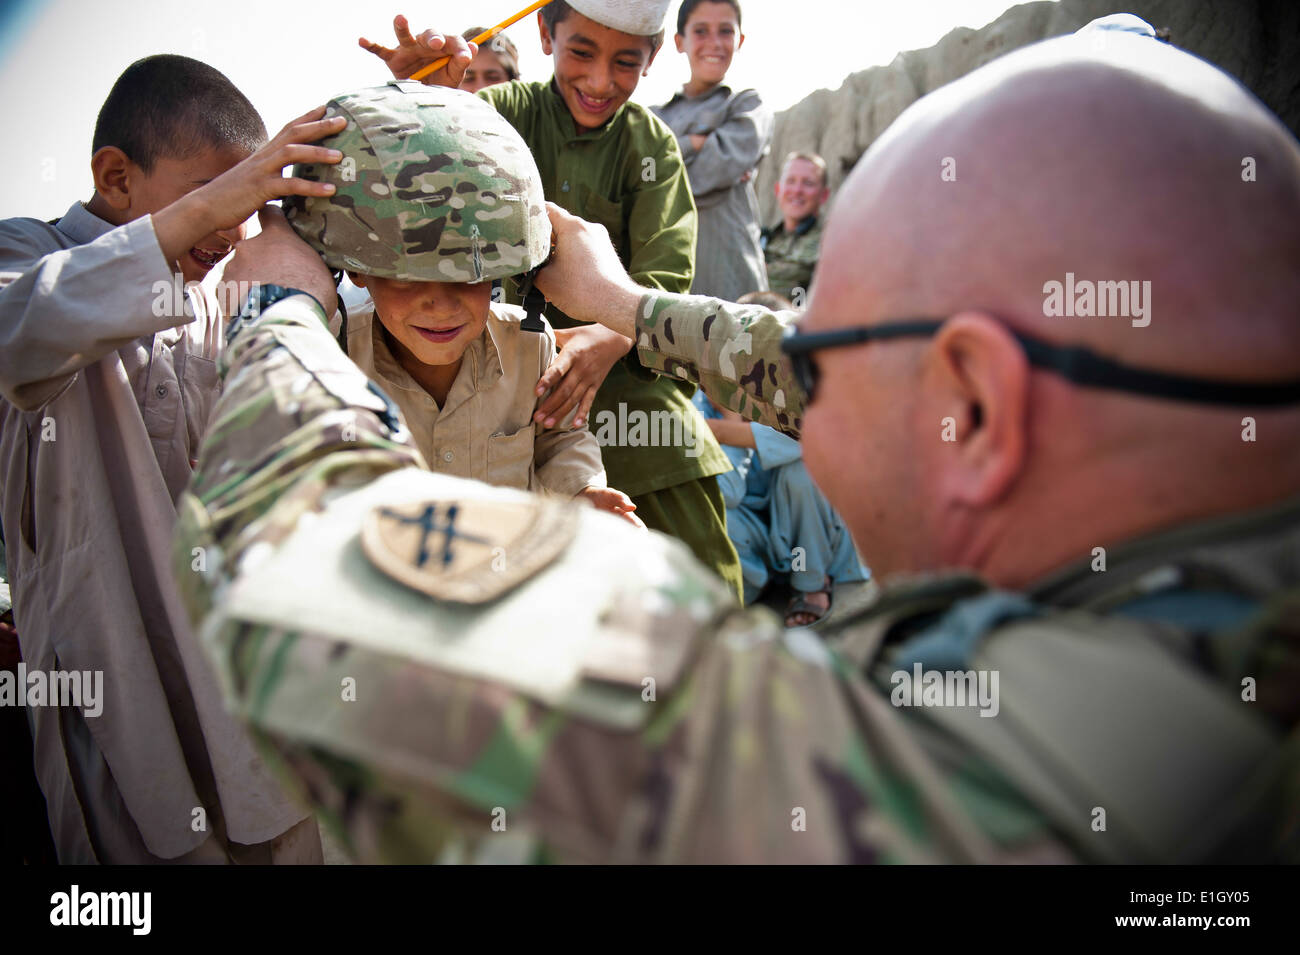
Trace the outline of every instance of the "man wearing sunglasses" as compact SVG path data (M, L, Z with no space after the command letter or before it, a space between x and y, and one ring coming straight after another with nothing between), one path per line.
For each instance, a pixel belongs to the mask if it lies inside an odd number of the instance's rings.
M786 339L788 314L644 290L629 281L603 232L551 207L558 248L537 283L563 310L635 337L643 364L699 381L717 402L803 438L807 463L885 586L872 606L815 634L741 607L679 544L605 518L425 471L323 326L333 288L319 261L274 217L234 254L225 278L272 283L273 296L233 325L218 421L241 423L209 434L177 538L177 570L232 705L305 782L314 806L362 860L498 859L592 861L1296 861L1297 624L1300 602L1300 147L1279 121L1222 71L1144 37L1055 39L1006 56L914 104L870 149L846 183L828 224L816 291L795 335ZM456 574L499 549L507 573ZM222 555L206 574L190 571L195 544ZM268 623L265 605L296 597L293 619Z

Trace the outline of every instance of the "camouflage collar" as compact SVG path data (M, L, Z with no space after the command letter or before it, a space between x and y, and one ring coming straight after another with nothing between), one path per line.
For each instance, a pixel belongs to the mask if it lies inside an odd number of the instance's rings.
M793 232L789 234L795 237L801 237L817 226L819 217L817 213L813 213L801 220ZM769 239L785 233L784 220L780 220L773 226L763 231L763 238Z
M813 213L801 220L794 231L794 236L797 237L803 236L817 226L818 222L818 215Z
M1300 551L1300 497L1294 497L1272 506L1186 524L1113 546L1097 547L1092 554L1044 577L1025 591L1036 602L1103 609L1138 595L1169 588L1209 588L1242 593L1261 593L1280 587L1297 585L1294 555Z

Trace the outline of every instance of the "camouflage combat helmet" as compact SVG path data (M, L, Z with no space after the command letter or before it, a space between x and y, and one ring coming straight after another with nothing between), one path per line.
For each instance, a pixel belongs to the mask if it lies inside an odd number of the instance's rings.
M289 197L284 202L285 213L299 235L321 254L329 266L386 278L451 282L479 282L524 273L544 262L549 252L551 232L538 171L529 149L513 128L487 102L459 90L398 81L342 95L328 102L326 116L345 115L349 125L319 143L345 154L339 165L305 164L295 167L294 176L334 183L337 192L329 197Z

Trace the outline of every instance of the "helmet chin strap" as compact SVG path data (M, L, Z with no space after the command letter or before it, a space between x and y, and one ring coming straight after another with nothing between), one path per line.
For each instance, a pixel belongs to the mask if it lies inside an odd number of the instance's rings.
M549 253L546 259L519 278L519 289L526 315L520 325L521 330L538 333L546 331L541 317L547 302L545 296L536 288L535 281L538 274L549 260ZM551 246L551 254L554 250L555 243L552 235Z

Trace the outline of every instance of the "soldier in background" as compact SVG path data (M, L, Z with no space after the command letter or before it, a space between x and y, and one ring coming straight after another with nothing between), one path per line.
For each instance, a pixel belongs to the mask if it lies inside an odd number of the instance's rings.
M1142 37L1115 36L1102 51L1077 37L1052 40L1008 55L916 103L875 143L850 179L827 235L827 260L803 328L781 359L782 318L763 309L645 290L630 282L601 231L551 207L559 244L541 285L565 309L635 335L642 360L701 382L718 402L804 438L809 466L887 584L876 602L818 638L763 611L740 611L679 545L588 510L548 512L546 502L421 471L370 409L380 409L324 330L334 291L318 260L268 211L262 235L241 245L225 274L302 288L246 321L226 351L227 387L207 441L178 535L177 566L188 571L194 545L223 554L206 576L190 575L191 601L233 705L275 750L362 859L503 859L605 861L1295 861L1300 511L1300 274L1300 148L1280 122L1223 72ZM1151 276L1157 315L1065 320L1044 305L1044 285L1065 268ZM461 573L476 571L492 592L487 603L451 597ZM496 547L526 565L514 578L486 567ZM959 190L940 180L934 155L957 156ZM570 524L562 534L532 532L547 521ZM313 606L322 588L337 595L326 610Z
M809 152L792 152L786 158L779 178L774 187L782 217L781 221L762 233L761 243L765 257L769 289L791 300L798 309L806 306L819 255L822 236L821 208L829 199L826 164L822 156Z

